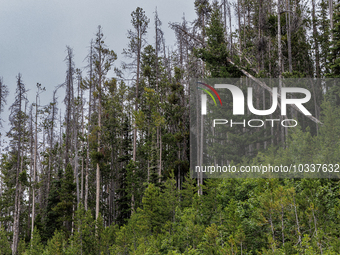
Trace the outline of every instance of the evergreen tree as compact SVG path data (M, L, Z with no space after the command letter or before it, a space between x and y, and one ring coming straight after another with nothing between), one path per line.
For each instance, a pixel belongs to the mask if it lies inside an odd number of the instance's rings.
M137 6L136 10L131 13L131 21L133 29L128 31L128 35L129 43L128 48L123 50L123 54L132 59L133 61L130 65L130 67L136 75L135 83L134 106L134 111L137 112L139 107L139 100L141 88L140 87L140 79L142 50L145 44L145 38L147 31L148 25L150 21L146 15L145 16L145 11L141 8ZM133 143L132 160L136 162L137 160L137 125L135 119L133 134ZM133 212L136 208L135 204L136 202L135 194L131 193L131 208ZM133 186L138 184L132 183L132 187ZM133 170L133 175L135 175L135 170ZM137 168L139 166L136 164ZM132 188L135 189L135 187Z
M39 255L43 253L43 243L42 245L41 240L39 232L36 227L33 232L33 239L32 237L31 242L28 247L26 251L28 255Z
M12 139L11 142L13 153L13 157L15 154L15 165L13 165L15 175L13 176L15 181L15 197L13 227L13 233L12 254L15 255L17 252L19 239L20 229L20 219L23 187L20 180L25 166L23 160L25 144L25 136L26 134L25 125L27 117L25 111L25 107L24 103L27 102L26 93L27 91L22 81L20 72L17 77L17 84L15 101L10 108L11 111L9 119L12 127L8 135Z
M60 189L58 192L60 201L54 208L51 209L55 211L55 214L52 216L61 215L58 219L59 223L57 226L61 226L62 229L65 233L66 238L70 237L72 226L73 208L75 200L75 187L73 170L70 162L66 167L64 176L62 178ZM56 201L59 198L55 197Z
M130 129L129 122L127 118L124 119L122 130L122 152L118 160L121 165L120 170L117 175L119 186L117 190L117 212L116 221L119 225L123 225L130 218L131 212L131 194L129 190L131 178L132 173L130 165L131 155L130 156L131 148L131 138L129 134Z
M94 70L96 89L96 97L98 103L97 108L98 115L97 116L97 126L96 130L97 136L97 146L96 160L96 205L95 210L97 219L99 215L100 195L100 159L102 158L103 154L101 143L102 127L102 103L103 85L105 81L107 73L111 69L113 62L117 59L117 55L113 50L109 50L105 44L103 39L103 35L102 30L100 25L98 29L96 40L94 47L94 53L93 57L94 65Z
M61 201L60 193L61 189L61 185L63 181L62 170L60 169L57 177L53 179L50 191L48 195L47 206L46 204L44 223L43 221L44 227L44 229L41 235L43 243L44 242L46 242L52 238L56 230L60 230L62 225L62 223L59 219L63 216L61 212L57 210L58 205Z
M207 41L207 45L205 48L199 49L196 52L197 57L201 58L202 60L206 62L210 75L209 76L214 78L223 77L227 77L231 78L236 77L240 77L241 73L238 69L228 62L229 54L227 48L227 43L225 39L225 33L223 23L221 19L221 15L219 7L215 4L212 11L210 20L209 25L206 29Z
M10 255L11 253L10 243L9 243L6 231L1 227L0 230L0 248L1 246L0 253L2 255Z
M135 75L129 85L119 69L115 69L115 78L108 76L117 55L104 45L104 36L99 26L95 45L91 44L88 78L84 81L74 66L72 50L67 46L65 89L65 112L61 108L58 135L56 127L56 89L52 103L36 114L36 124L42 121L43 130L34 130L32 110L29 123L26 111L26 92L19 74L15 100L10 109L10 129L7 135L9 146L2 152L0 166L0 254L176 254L340 254L339 183L337 179L221 179L199 180L198 185L189 176L189 158L194 156L189 145L190 128L189 101L189 78L231 78L248 77L238 83L240 89L252 86L255 109L266 108L271 101L255 77L300 77L328 76L335 79L340 75L338 57L339 4L333 9L333 1L312 1L310 6L300 1L261 1L239 0L234 5L235 11L227 11L228 1L210 3L206 0L197 0L194 5L198 18L191 24L184 19L180 24L170 24L176 33L177 45L172 51L165 43L157 10L155 14L155 48L145 42L149 20L141 7L132 12L132 29L128 33L129 44L124 52L132 61L128 66ZM339 113L340 95L336 79L320 83L304 83L303 87L313 91L313 99L305 105L316 117L321 116L323 126L307 128L310 123L298 116L300 126L293 129L281 139L281 129L249 128L239 125L240 129L215 128L213 133L203 137L208 145L200 155L204 160L224 156L223 165L290 165L311 170L313 163L325 177L338 177L339 143ZM231 93L219 92L228 99L214 113L231 117ZM4 104L8 90L0 78L0 114L5 112ZM83 90L89 88L89 110L84 109ZM286 142L286 148L275 147L281 140ZM72 86L77 77L77 96ZM279 114L275 111L270 118L277 119ZM233 117L233 121L241 122L240 116ZM318 109L323 98L322 112ZM285 85L290 86L288 79L284 79ZM325 168L330 170L328 176L324 173ZM208 101L208 110L214 108ZM212 129L206 127L204 134ZM267 146L270 139L273 146ZM205 116L204 121L212 121ZM81 203L84 197L84 208Z
M319 38L320 44L320 48L321 70L323 74L328 74L329 72L329 64L328 59L330 43L330 26L329 21L327 16L328 14L328 5L327 1L323 0L319 3L320 7L320 14L319 12L320 26L319 28L320 32Z
M47 246L46 247L44 251L44 254L51 255L64 255L64 248L66 245L66 241L64 236L62 232L56 230L52 238L48 240Z
M148 25L150 21L145 14L145 11L141 8L137 6L136 10L131 13L133 29L128 31L129 47L123 51L126 56L133 59L132 65L135 73L136 73L136 80L135 87L136 85L135 94L135 111L139 110L138 109L140 89L139 87L141 62L142 50L145 42L145 38L147 31ZM134 131L133 142L133 160L136 161L136 154L137 134L137 130L135 127Z
M332 31L333 33L333 37L332 44L330 48L330 52L329 56L330 66L331 73L329 75L330 77L339 78L340 76L340 25L340 3L338 3L334 8L333 20L334 28Z

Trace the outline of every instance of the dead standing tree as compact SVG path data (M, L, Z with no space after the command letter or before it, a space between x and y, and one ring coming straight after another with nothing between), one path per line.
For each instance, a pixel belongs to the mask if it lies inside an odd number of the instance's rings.
M67 55L65 59L67 65L66 78L65 83L61 86L66 86L66 94L64 100L64 101L66 108L65 121L66 125L65 136L65 153L64 157L65 161L64 164L65 170L70 158L71 139L72 135L72 120L74 100L73 79L73 77L75 72L74 68L73 55L73 50L68 45L67 47Z
M155 51L156 57L155 61L156 71L156 89L160 96L160 100L162 104L163 98L159 82L160 78L159 71L159 53L161 52L162 44L164 44L164 33L159 26L163 25L158 16L157 8L155 14ZM159 148L159 159L158 168L159 182L161 181L162 167L162 128L159 126L157 126L157 148Z
M35 105L36 109L35 118L35 129L34 134L35 132L34 145L34 149L33 168L33 174L32 197L32 214L31 233L31 239L33 239L34 222L35 218L35 188L36 182L37 164L38 144L38 111L39 113L38 107L39 109L38 101L39 95L46 89L41 87L41 84L37 83L37 88L38 90L36 94L36 101Z
M87 57L88 63L87 67L88 69L88 73L89 77L85 80L83 80L83 85L85 85L89 90L89 99L88 105L89 103L88 116L87 138L86 158L85 171L85 176L84 207L86 211L88 208L88 184L90 161L90 136L92 129L92 124L91 119L93 103L93 79L94 81L93 72L93 40L91 40L90 47L90 51L88 56Z
M7 97L9 92L8 91L7 86L4 84L3 79L4 78L0 77L0 128L2 127L2 123L3 119L2 120L1 114L6 103L6 97ZM0 133L0 147L1 145L1 131ZM1 187L0 189L0 195L1 193ZM1 149L0 152L1 154Z

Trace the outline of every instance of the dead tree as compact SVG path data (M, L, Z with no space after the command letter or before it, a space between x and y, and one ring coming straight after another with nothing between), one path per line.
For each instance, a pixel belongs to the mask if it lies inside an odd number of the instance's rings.
M36 182L37 164L38 144L38 111L39 113L38 107L39 109L38 101L39 95L46 89L41 87L41 84L37 83L37 88L38 90L36 94L36 101L35 105L36 109L35 116L35 129L34 134L35 132L34 145L34 149L33 168L33 178L32 183L33 181L32 190L32 213L31 234L31 239L33 239L34 222L35 218L35 188Z

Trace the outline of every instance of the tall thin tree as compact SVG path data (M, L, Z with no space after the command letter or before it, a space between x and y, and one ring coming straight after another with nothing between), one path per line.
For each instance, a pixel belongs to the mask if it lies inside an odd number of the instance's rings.
M26 93L27 91L22 81L20 72L17 77L17 84L15 100L10 109L11 111L9 119L12 126L9 134L13 139L14 144L16 148L16 155L17 157L15 167L16 171L15 182L15 201L13 219L14 221L13 226L13 230L12 255L16 255L18 247L19 235L20 221L21 198L22 188L21 183L19 180L19 176L21 172L22 168L22 157L24 129L25 118L25 114L23 110L23 103L27 101Z
M102 90L106 75L109 70L110 70L113 63L117 58L116 52L108 49L104 43L103 35L102 31L101 26L98 26L98 31L96 35L96 41L94 47L94 53L93 57L94 63L94 68L96 88L97 99L98 105L97 104L98 119L97 126L98 124L97 131L97 156L96 161L97 159L96 166L96 213L95 217L98 218L99 214L100 188L100 155L102 154L101 150L101 146L102 120L101 121L102 115L102 95L103 91Z

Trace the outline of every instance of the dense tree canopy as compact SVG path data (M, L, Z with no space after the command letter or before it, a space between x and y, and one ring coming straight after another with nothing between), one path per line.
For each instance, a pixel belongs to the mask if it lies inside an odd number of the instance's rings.
M67 46L65 82L55 88L49 105L39 106L38 95L43 91L41 84L37 86L37 101L31 104L27 99L24 78L27 74L18 74L14 101L10 107L10 129L0 135L1 140L5 135L9 142L8 148L1 144L0 176L0 254L212 254L340 254L340 188L338 179L270 179L258 178L230 179L190 179L190 94L189 85L192 78L245 78L245 85L253 87L256 109L269 107L270 98L265 88L259 84L257 78L280 78L289 86L289 78L308 78L310 82L304 86L312 92L312 98L306 105L312 114L324 124L316 123L293 110L288 110L299 123L298 127L289 130L268 125L263 130L229 129L224 136L217 132L208 140L219 139L228 146L211 146L210 155L225 154L228 158L227 164L270 164L274 165L303 164L340 164L340 97L339 83L335 80L340 74L340 5L326 0L250 1L217 1L197 0L192 3L198 18L192 22L183 21L169 24L176 34L176 45L171 52L165 43L160 18L155 11L155 41L146 41L146 33L153 27L142 8L138 7L131 14L131 28L128 32L129 43L123 52L127 59L122 68L116 65L117 54L104 44L105 30L99 26L87 57L88 65L84 70L76 69L72 47ZM8 93L6 77L0 77L0 115L5 111ZM56 92L62 89L66 91L64 112L59 113ZM232 109L230 99L221 110ZM271 118L281 118L276 111ZM116 73L110 77L109 69Z

